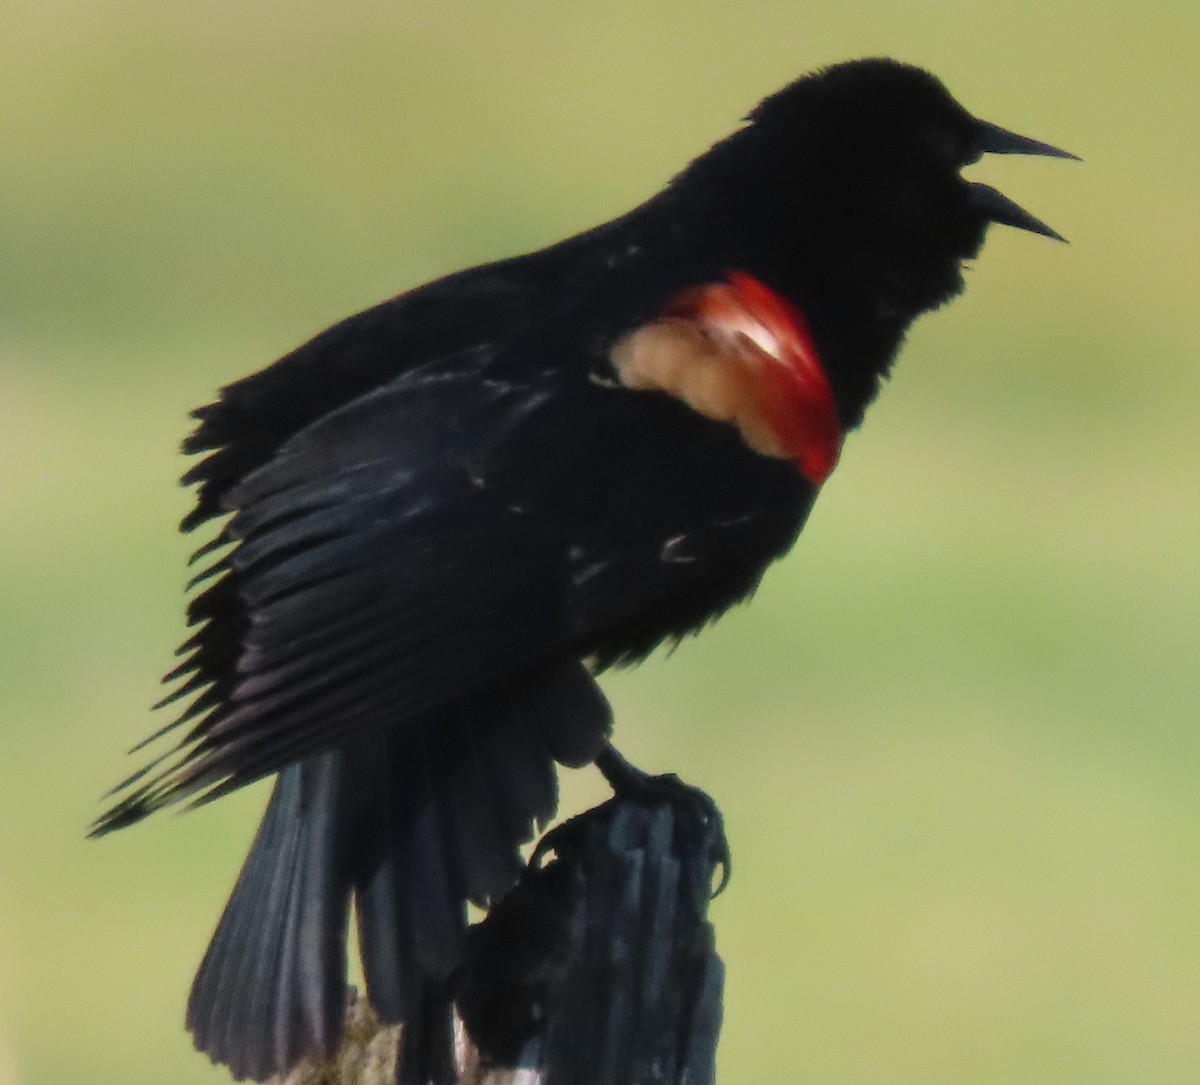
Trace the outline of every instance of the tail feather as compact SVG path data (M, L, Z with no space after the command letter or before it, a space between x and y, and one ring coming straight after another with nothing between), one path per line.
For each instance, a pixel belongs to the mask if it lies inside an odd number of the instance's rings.
M254 843L193 985L186 1021L198 1048L240 1077L262 1080L287 1071L302 1058L331 1056L340 1042L345 1002L346 934L351 897L356 900L359 941L369 1000L382 1021L405 1024L399 1085L442 1085L454 1079L448 978L462 960L468 900L487 905L513 887L521 870L520 847L553 816L557 801L554 759L578 764L594 758L608 736L609 708L589 675L573 660L499 689L488 690L333 751L312 756L281 771Z
M385 736L375 744L375 800L365 832L371 834L365 863L355 888L360 949L370 1003L383 1021L393 1023L411 1020L419 1013L425 978L451 969L465 930L465 905L439 826L426 741L401 744ZM433 904L422 911L419 905L424 897Z
M476 721L464 716L454 722L454 730L458 732L458 754L453 765L448 766L447 785L438 791L439 814L452 845L451 855L460 874L465 896L479 906L485 906L516 883L523 865L511 836L507 840L500 824L490 776L494 769L481 764L478 754ZM518 808L516 813L524 825L514 843L523 843L532 836L532 811ZM533 759L544 764L552 764L551 754L540 737L533 750Z
M263 976L276 968L279 958L278 947L286 919L286 906L293 873L287 862L271 862L272 857L283 859L291 855L301 826L294 809L299 790L296 770L283 775L277 783L255 841L193 985L186 1021L199 1049L228 1065L236 1078L251 1075L267 1065L262 1045L248 1046L248 1039L270 1035L267 1018L271 1000L264 995L271 985Z
M318 760L310 787L301 795L306 801L301 814L307 830L300 844L300 857L293 880L279 970L274 1020L277 1064L288 1065L312 1051L331 1055L339 1043L345 1006L345 967L349 888L346 872L339 869L338 816L343 807L340 795L339 765L321 763L336 760L327 755ZM311 761L300 766L303 772L314 767Z
M336 865L342 763L338 754L331 752L286 769L279 776L261 826L193 984L186 1020L198 1049L229 1068L235 1077L261 1080L292 1065L303 1055L332 1055L340 1038L345 996L345 937L350 889L349 876Z
M457 1079L453 1026L453 1004L446 982L431 982L426 984L420 1005L407 1020L403 1032L395 1085L452 1085Z
M412 828L411 870L415 873L399 887L406 896L414 930L422 932L415 940L414 956L423 970L432 975L443 975L453 966L461 947L464 924L463 895L447 859L435 809L430 804L416 816Z
M507 824L518 827L518 832L527 829L527 818L532 817L539 829L544 829L553 816L557 806L557 785L553 763L543 755L544 744L535 729L528 726L517 711L509 710L515 718L509 726L492 728L482 736L488 761L493 767L494 781Z

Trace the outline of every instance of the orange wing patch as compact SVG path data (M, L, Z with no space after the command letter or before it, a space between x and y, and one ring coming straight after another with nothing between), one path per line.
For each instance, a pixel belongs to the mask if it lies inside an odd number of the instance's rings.
M665 391L708 419L734 425L751 450L770 457L792 460L809 481L819 486L836 465L842 439L833 395L801 313L749 275L733 272L725 283L712 284L685 292L671 304L663 318L635 330L614 344L611 359L621 382L629 388Z
M623 384L632 389L665 391L711 420L735 424L748 445L761 454L781 458L790 458L782 441L764 417L760 401L758 368L762 365L761 352L749 341L721 342L696 323L677 318L670 318L642 327L619 341L612 350L612 360Z

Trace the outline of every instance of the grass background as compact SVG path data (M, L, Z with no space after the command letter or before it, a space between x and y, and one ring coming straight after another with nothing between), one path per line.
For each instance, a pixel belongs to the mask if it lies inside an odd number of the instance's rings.
M878 1083L1193 1083L1200 1079L1200 578L1197 574L1200 98L1200 10L1194 2L836 2L380 3L5 0L0 30L0 1085L201 1085L225 1079L192 1051L180 1024L188 983L256 824L262 788L183 819L167 816L97 845L81 839L100 792L129 769L120 752L153 726L147 709L180 631L186 545L171 533L188 500L174 485L186 410L341 316L441 272L548 242L627 209L734 124L753 102L803 70L849 56L887 53L931 67L979 116L1081 153L1084 166L998 158L973 169L1072 238L1070 248L996 229L960 301L916 326L893 381L847 449L795 553L770 575L758 600L671 657L610 681L623 747L636 760L707 786L726 808L736 863L734 882L712 910L729 973L719 1075L724 1082Z

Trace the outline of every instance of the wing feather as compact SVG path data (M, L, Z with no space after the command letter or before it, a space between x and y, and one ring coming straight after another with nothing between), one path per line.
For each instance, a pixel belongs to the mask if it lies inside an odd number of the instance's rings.
M424 372L363 397L327 415L279 448L277 455L229 489L224 499L233 514L223 531L234 545L189 609L190 620L200 625L173 676L183 684L171 697L200 693L180 718L195 721L168 764L125 796L97 826L102 831L187 795L207 800L356 734L398 722L520 670L563 649L569 634L562 609L566 576L561 544L478 479L496 445L489 421L508 425L514 389L499 394L457 359L437 381ZM480 886L496 878L477 871ZM465 445L462 425L473 424Z

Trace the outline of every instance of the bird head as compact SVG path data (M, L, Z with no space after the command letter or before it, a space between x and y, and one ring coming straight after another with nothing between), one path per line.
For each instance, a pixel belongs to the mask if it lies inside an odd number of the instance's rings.
M730 236L753 238L762 247L760 265L808 296L807 283L827 284L868 300L873 316L893 316L901 325L961 290L961 262L977 254L989 225L999 223L1062 240L1050 227L989 186L964 179L961 171L987 154L1025 154L1075 158L1067 152L978 119L957 103L938 79L923 70L886 58L843 63L799 79L757 105L744 129L711 152L710 167L723 181L712 186L728 201L731 186L740 193L741 207L720 213L730 221ZM751 230L731 220L745 215L757 220Z

